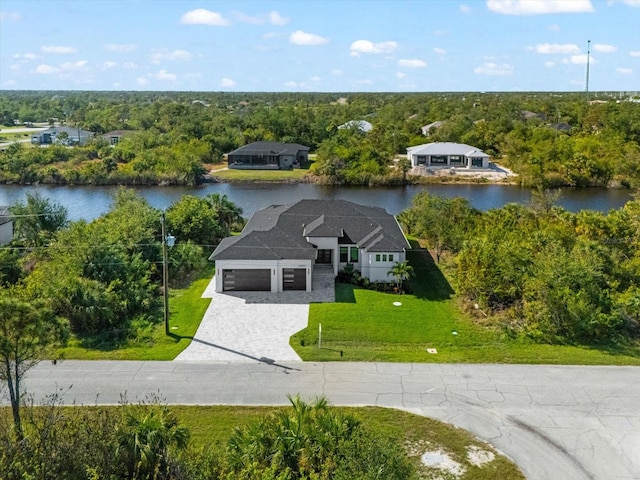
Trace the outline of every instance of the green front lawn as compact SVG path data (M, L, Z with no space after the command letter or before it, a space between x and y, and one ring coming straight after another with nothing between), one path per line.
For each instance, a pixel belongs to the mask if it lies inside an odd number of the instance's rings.
M97 343L93 338L90 344L85 340L74 338L69 342L68 346L59 350L60 357L66 359L99 360L172 360L190 344L192 338L196 331L211 300L202 296L213 275L214 267L210 266L194 281L186 288L170 290L169 308L170 314L169 321L171 336L165 335L164 323L158 323L136 331L136 339L127 341L121 344L114 344L107 339L102 343Z
M510 338L498 329L476 323L458 308L451 287L425 250L415 250L408 253L408 259L416 274L411 284L414 293L410 295L386 294L359 288L346 284L336 284L336 304L311 304L308 327L291 337L291 344L304 361L328 361L333 360L356 361L507 363L596 364L621 364L640 365L640 347L611 346L603 348L537 344L521 339ZM322 348L318 348L319 323L322 325ZM426 348L435 348L437 353L428 353ZM395 306L393 302L400 302L401 306Z
M295 168L291 170L241 170L235 169L217 170L210 172L213 176L222 181L255 182L275 182L298 181L310 173L307 166L302 168Z

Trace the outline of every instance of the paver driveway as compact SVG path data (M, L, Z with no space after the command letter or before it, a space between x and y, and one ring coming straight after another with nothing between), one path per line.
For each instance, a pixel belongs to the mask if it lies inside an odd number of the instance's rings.
M192 362L253 362L300 361L300 357L289 345L289 337L308 325L309 303L334 301L334 291L333 276L319 278L314 275L314 292L285 292L281 293L257 292L215 293L215 276L202 296L212 300L190 345L176 357L175 361Z

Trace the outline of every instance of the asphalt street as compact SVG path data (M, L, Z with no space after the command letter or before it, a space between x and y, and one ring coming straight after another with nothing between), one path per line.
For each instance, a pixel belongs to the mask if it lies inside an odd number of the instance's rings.
M295 362L277 363L265 358L253 363L225 363L66 361L57 363L43 362L27 373L26 388L37 400L59 389L66 404L117 404L124 392L130 402L158 392L171 404L283 405L288 403L287 394L301 394L305 399L324 394L334 405L369 405L397 408L438 419L464 428L490 443L514 460L530 480L640 479L640 367L512 365L402 364L380 363L309 363Z

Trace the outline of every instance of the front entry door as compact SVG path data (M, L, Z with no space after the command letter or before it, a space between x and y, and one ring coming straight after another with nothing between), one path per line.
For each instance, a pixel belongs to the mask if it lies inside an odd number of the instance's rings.
M329 249L318 249L317 251L317 255L316 264L332 264L332 254L333 250Z

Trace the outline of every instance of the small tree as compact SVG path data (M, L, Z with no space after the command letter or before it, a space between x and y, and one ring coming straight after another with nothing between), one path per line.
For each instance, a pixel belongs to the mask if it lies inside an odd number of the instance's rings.
M403 282L407 280L413 276L413 267L410 266L406 260L402 262L395 262L390 270L386 275L392 275L395 279L397 290L398 293L402 293Z
M40 302L29 303L7 294L0 296L0 361L2 365L0 369L0 380L5 381L8 388L16 435L20 441L23 437L20 409L23 396L22 387L22 380L26 372L35 365L50 352L52 348L65 339L67 330L64 321L56 316Z
M34 193L27 193L26 202L18 202L10 207L10 212L14 217L14 224L15 238L29 247L41 246L46 244L57 231L68 225L68 214L66 208L60 204L52 202L38 192Z

